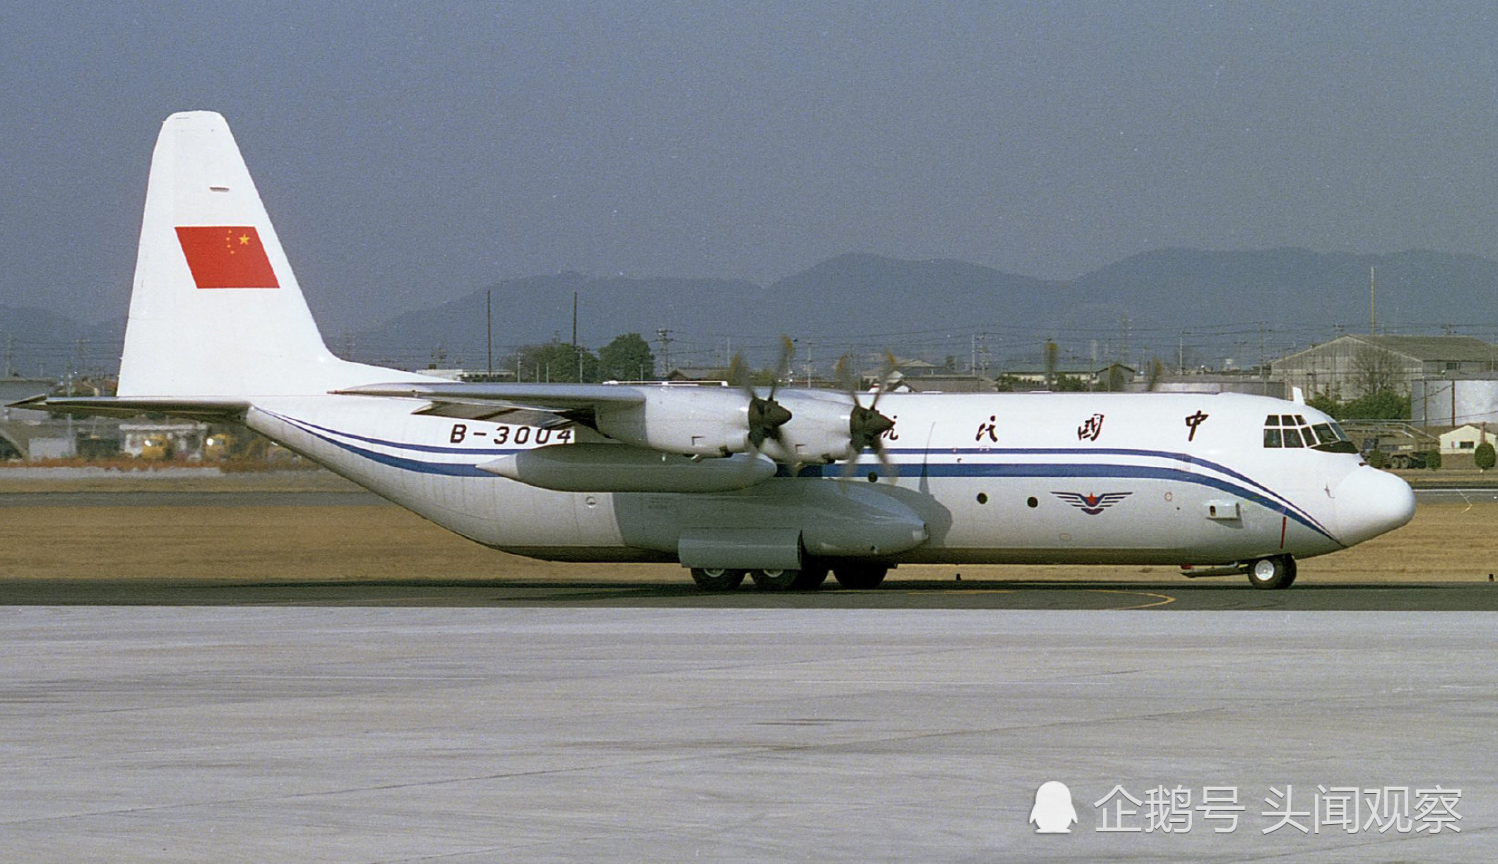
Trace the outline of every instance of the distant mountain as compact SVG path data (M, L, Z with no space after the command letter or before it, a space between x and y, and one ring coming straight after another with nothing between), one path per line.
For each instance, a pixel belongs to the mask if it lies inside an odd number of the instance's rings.
M1440 333L1446 324L1485 338L1498 338L1498 323L1484 333L1473 325L1498 320L1493 301L1498 281L1498 261L1421 250L1387 255L1327 254L1292 248L1253 251L1159 250L1136 255L1068 282L1032 278L955 260L904 260L868 254L840 255L765 287L725 280L598 279L572 274L514 280L493 286L496 355L508 353L510 346L570 338L571 292L579 292L582 343L595 348L619 333L638 332L653 342L663 326L675 334L674 359L689 365L721 364L729 346L758 349L754 362L769 362L778 333L795 337L825 364L841 351L869 352L884 348L938 362L955 354L962 365L980 339L997 364L1037 364L1044 339L1056 339L1072 363L1123 355L1135 364L1152 355L1214 364L1229 355L1250 363L1258 358L1261 331L1266 355L1331 338L1337 329L1364 330L1369 324L1369 268L1376 270L1380 328L1396 332ZM472 365L483 358L483 290L447 304L403 315L355 339L359 359L400 359L407 365L424 365L441 344L448 361Z
M753 309L764 289L747 281L712 279L589 277L575 272L503 281L440 305L396 316L378 327L356 334L346 342L330 335L330 348L365 362L391 362L410 367L463 365L468 368L483 368L487 361L486 302L491 303L495 364L517 347L551 340L570 341L574 291L578 299L579 342L595 349L620 334L635 332L652 341L661 327L697 337L705 333L734 332L736 313Z
M1069 288L1062 283L1021 276L955 260L910 261L867 254L845 254L774 283L766 292L760 316L774 320L766 331L849 337L928 330L969 329L977 321L1052 321L1068 303Z
M1498 281L1498 263L1484 258L1419 250L1385 255L1322 254L1295 247L1256 251L1213 252L1191 249L1164 249L1136 255L1080 278L1073 283L1089 300L1091 313L1103 323L1126 314L1142 328L1199 328L1265 321L1267 327L1279 331L1328 330L1336 326L1365 331L1370 324L1370 269L1376 276L1379 326L1414 331L1438 332L1441 326L1498 321L1494 302Z
M571 338L573 295L578 297L580 342L594 350L621 333L638 332L657 347L657 331L670 330L675 365L721 365L730 350L746 349L752 363L769 363L780 334L790 335L824 367L840 352L885 350L938 362L953 354L964 367L970 350L984 344L998 365L1037 364L1044 339L1054 338L1073 362L1118 357L1127 343L1129 361L1189 351L1198 362L1214 363L1223 357L1257 358L1261 328L1266 355L1328 339L1339 329L1365 331L1369 321L1369 268L1376 270L1379 329L1400 333L1440 333L1446 325L1459 333L1498 340L1498 262L1478 257L1417 250L1385 255L1352 255L1285 248L1248 251L1165 249L1138 254L1068 282L1032 278L955 260L904 260L868 254L840 255L765 287L744 280L599 277L570 273L506 280L441 305L406 312L362 333L325 333L335 352L363 361L417 368L436 365L482 368L487 361L485 302L492 299L494 357L497 366L518 346ZM0 306L0 351L8 344L19 372L61 375L83 355L85 367L115 368L123 331L123 320L88 327L46 310Z

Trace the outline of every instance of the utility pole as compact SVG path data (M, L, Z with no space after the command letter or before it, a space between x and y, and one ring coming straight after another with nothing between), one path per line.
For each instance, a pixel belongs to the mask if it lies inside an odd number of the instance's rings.
M1269 377L1266 367L1266 356L1265 347L1264 324L1263 320L1258 322L1259 350L1259 368L1262 380L1267 383ZM1267 385L1265 393L1267 394Z
M578 345L578 292L574 291L572 310L572 346L577 365L577 371L576 382L583 383L583 361L581 352Z
M494 371L493 362L492 317L492 290L486 290L486 313L487 375L492 379Z
M1376 268L1370 266L1370 335L1377 335L1376 322Z
M669 345L671 341L671 330L664 328L660 328L657 332L657 340L661 347L661 376L663 378L669 374L671 370L669 350Z

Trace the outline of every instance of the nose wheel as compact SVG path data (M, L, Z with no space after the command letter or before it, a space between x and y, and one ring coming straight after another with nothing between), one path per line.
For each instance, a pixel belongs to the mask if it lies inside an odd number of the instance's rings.
M1289 588L1295 580L1297 572L1295 559L1288 555L1258 559L1251 563L1247 571L1248 580L1256 589L1267 590L1276 590Z

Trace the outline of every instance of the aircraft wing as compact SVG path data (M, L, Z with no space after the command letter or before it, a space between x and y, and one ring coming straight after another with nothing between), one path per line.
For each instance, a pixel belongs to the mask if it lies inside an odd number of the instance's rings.
M643 405L647 398L639 389L625 385L581 384L428 382L400 382L389 384L365 385L334 391L339 394L424 399L433 404L414 413L478 420L502 419L506 422L545 427L577 422L592 426L597 409L605 406L630 407Z

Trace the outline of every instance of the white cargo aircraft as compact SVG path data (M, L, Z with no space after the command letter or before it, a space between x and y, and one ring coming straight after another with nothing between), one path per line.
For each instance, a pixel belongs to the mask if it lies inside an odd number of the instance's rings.
M492 548L553 561L678 561L707 590L736 589L747 575L764 588L815 588L831 573L847 588L873 588L900 563L979 564L1024 563L1182 565L1187 575L1244 574L1258 588L1287 588L1296 577L1295 559L1338 551L1406 524L1414 512L1414 494L1401 479L1367 466L1333 419L1301 403L1233 394L887 394L875 406L868 396L822 390L622 384L471 384L344 361L327 350L226 122L215 112L188 112L167 118L153 155L117 397L33 399L48 411L123 415L153 412L240 423L439 525Z

